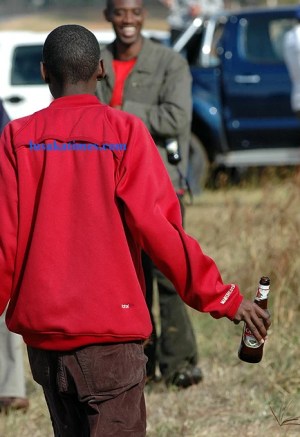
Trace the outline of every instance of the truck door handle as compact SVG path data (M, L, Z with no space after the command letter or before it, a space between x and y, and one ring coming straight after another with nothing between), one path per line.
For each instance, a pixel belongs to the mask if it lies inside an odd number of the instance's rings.
M14 95L15 96L11 96L4 99L6 101L10 103L12 103L16 104L21 102L25 99L24 98L20 96Z
M255 84L260 82L261 78L259 75L255 74L256 75L236 75L234 78L234 79L236 83L245 84L249 83L250 84Z

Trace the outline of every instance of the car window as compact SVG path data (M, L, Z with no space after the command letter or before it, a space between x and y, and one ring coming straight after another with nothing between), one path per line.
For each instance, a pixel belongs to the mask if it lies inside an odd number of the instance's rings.
M226 21L226 17L221 16L217 19L211 19L204 23L205 32L200 42L200 46L198 50L197 57L194 64L202 67L214 67L220 64L220 56L223 52L222 46L220 43L224 30L224 26Z
M240 25L242 34L241 43L241 47L242 54L248 61L262 64L283 62L283 41L285 33L295 24L295 20L292 18L281 18L279 19L267 17L257 17L253 16L246 19L242 18L240 21Z
M207 66L216 66L220 64L220 60L219 57L223 54L223 50L222 46L220 42L223 35L225 23L226 22L222 20L218 22L217 22L214 29L211 43L210 48L210 49L207 54L206 65ZM205 47L202 48L203 55L204 57Z
M203 36L203 30L201 27L190 39L185 48L186 52L185 55L187 60L190 65L197 65L198 63L199 52L202 44Z
M41 77L40 68L40 62L42 59L42 45L30 45L26 46L20 46L15 48L13 55L11 75L11 85L40 85L44 84L44 83Z

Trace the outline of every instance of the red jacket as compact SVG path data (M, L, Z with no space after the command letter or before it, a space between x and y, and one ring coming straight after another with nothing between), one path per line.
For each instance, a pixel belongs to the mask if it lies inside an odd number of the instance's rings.
M141 247L148 253L158 267L174 284L184 301L193 308L210 313L216 318L224 316L233 318L242 299L237 286L224 285L214 262L202 253L198 243L185 233L181 225L180 209L175 192L151 136L141 121L136 117L101 104L95 96L79 95L56 99L49 107L27 117L13 121L4 129L0 146L0 314L11 299L6 317L9 329L22 335L26 343L34 347L57 350L67 350L97 342L121 342L148 337L152 328L143 292L144 282L140 255ZM126 150L95 150L95 146L88 148L87 144L104 144L126 144ZM85 144L87 150L70 150L74 144ZM29 147L32 143L41 145L34 150Z

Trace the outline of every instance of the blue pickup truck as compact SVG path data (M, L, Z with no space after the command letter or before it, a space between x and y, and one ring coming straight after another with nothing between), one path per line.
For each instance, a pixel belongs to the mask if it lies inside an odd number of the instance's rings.
M193 79L193 114L191 152L191 170L192 186L196 192L199 187L199 178L203 179L209 167L215 171L221 168L239 168L255 166L288 165L300 165L300 122L293 113L290 105L291 83L283 57L283 41L285 33L296 23L295 14L295 6L263 9L242 9L236 12L229 11L225 13L208 17L195 19L193 23L175 44L173 49L184 54L189 62Z

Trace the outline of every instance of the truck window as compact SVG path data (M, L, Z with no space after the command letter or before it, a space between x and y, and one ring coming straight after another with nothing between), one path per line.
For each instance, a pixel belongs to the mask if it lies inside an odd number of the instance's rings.
M219 56L223 54L223 49L220 44L220 41L223 34L224 28L224 22L220 22L216 24L215 30L213 36L211 47L211 51L210 51L208 59L209 59L209 66L214 66L219 64Z
M226 18L221 16L218 21L216 20L211 20L206 23L206 28L205 35L203 39L202 44L198 53L197 64L202 67L213 67L219 65L220 61L219 57L223 54L223 49L220 43L221 38L223 34Z
M283 41L285 33L295 24L295 19L280 19L265 17L257 17L253 16L246 19L242 18L239 23L242 36L240 40L241 42L241 54L250 62L266 64L271 63L279 63L284 62L283 57Z
M29 45L27 46L21 46L17 47L14 51L12 64L11 77L11 85L45 85L41 77L40 68L40 62L42 59L42 45Z
M186 58L189 65L198 65L198 61L199 53L202 43L203 35L203 29L201 28L196 31L196 32L189 40L181 51L180 53Z

